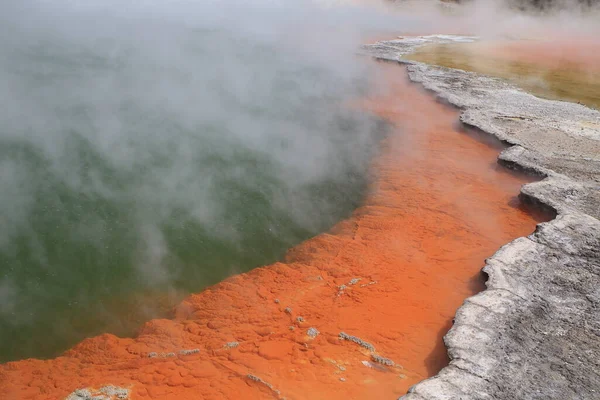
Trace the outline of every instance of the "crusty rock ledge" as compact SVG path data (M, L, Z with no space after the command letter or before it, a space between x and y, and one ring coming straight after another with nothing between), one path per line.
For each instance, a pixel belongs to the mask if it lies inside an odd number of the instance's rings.
M482 130L513 146L500 153L499 162L508 167L535 173L545 177L542 181L523 186L520 195L524 200L551 208L558 216L551 222L540 224L535 233L526 238L520 238L504 246L486 262L484 269L488 276L487 290L466 300L457 313L454 325L444 339L451 361L439 374L412 387L404 400L444 399L596 399L600 397L600 112L575 104L537 98L504 81L468 72L408 62L409 78L435 93L439 99L462 109L461 122ZM398 54L410 51L423 43L415 40L405 43L398 40L365 47L377 58L400 61Z

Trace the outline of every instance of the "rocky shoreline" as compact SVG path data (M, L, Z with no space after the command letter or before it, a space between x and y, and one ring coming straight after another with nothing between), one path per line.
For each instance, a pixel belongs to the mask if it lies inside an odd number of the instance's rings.
M522 199L550 209L556 214L556 219L540 225L532 235L520 238L504 246L488 260L483 270L489 277L486 290L468 299L458 311L452 328L444 339L451 361L439 374L414 386L403 399L593 399L600 395L600 112L577 104L537 98L502 80L467 72L402 60L400 56L426 43L455 40L448 36L430 36L379 42L364 48L377 59L407 63L410 79L436 94L438 99L462 109L461 123L485 131L511 146L500 154L498 162L506 167L544 176L542 181L524 185L519 193ZM457 37L463 41L471 38Z
M290 249L284 261L235 276L187 298L176 308L174 319L151 320L144 324L134 338L121 338L108 334L86 339L59 357L49 360L28 359L0 365L0 398L23 400L149 398L165 400L238 398L255 399L275 398L306 399L397 398L407 393L410 387L434 375L448 363L447 352L441 340L463 300L484 289L480 270L484 260L503 244L533 231L540 218L527 212L514 197L522 184L532 180L496 167L497 149L456 130L459 111L438 103L419 87L408 82L404 68L384 63L377 65L378 92L351 104L388 121L391 127L370 167L373 178L365 203L331 230Z
M598 188L600 112L574 104L538 99L498 79L415 63L406 63L410 79L437 94L439 102L453 104L461 112L437 103L419 87L408 82L403 69L391 64L379 65L386 93L364 100L359 106L389 121L393 128L372 166L375 178L365 204L331 230L289 250L285 261L232 277L185 300L177 307L175 319L147 321L135 338L120 338L107 334L85 340L60 357L50 360L29 359L0 365L0 397L11 399L187 399L262 398L315 399L396 398L412 387L404 399L593 399L600 390L599 255L600 233ZM497 149L461 134L454 124L459 116L464 124L489 133L511 146L500 154L501 164L545 178L521 187L520 200L550 209L555 220L540 224L532 235L515 239L487 260L488 289L469 298L483 288L477 275L483 259L511 240L532 231L539 219L523 210L514 197L526 179L496 167ZM456 40L450 36L433 36L381 43L370 48L378 59L399 61L398 55L424 43ZM446 351L440 340L460 304L469 297L455 315L455 324L445 338L451 362L446 368Z

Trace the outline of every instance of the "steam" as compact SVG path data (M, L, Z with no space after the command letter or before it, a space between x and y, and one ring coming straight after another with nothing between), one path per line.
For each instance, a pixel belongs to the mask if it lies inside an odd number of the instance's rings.
M360 204L366 186L368 166L382 132L382 122L347 106L348 101L364 96L371 88L372 66L368 59L356 56L357 46L374 36L438 32L501 35L516 31L545 30L553 21L585 33L597 31L591 17L576 21L568 14L540 17L522 16L497 3L479 1L450 14L435 2L402 4L328 1L142 0L125 2L113 0L62 1L42 0L5 0L0 7L0 188L0 346L0 359L51 355L88 335L108 330L129 335L133 327L114 312L154 292L179 295L215 282L230 274L276 260L287 247L325 230ZM141 320L155 316L155 306L144 304Z
M177 297L235 273L276 260L289 247L328 228L358 205L364 194L369 162L376 151L382 128L380 120L347 107L346 102L363 95L369 89L370 61L355 54L362 33L395 25L396 17L355 9L331 9L317 4L289 2L106 1L64 2L29 0L4 2L0 11L0 92L3 107L0 111L0 279L0 359L52 355L88 335L108 331L127 335L144 320L155 316L163 304L142 304L131 322L127 318L139 299Z

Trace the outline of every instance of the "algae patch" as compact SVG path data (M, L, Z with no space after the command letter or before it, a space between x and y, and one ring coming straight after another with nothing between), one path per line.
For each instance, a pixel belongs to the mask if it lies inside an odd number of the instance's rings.
M419 47L414 53L403 56L408 60L479 73L506 79L538 97L556 100L565 100L580 103L593 108L600 109L600 66L593 69L586 68L575 60L570 60L565 58L564 62L545 65L537 62L514 60L495 54L483 43L436 43Z

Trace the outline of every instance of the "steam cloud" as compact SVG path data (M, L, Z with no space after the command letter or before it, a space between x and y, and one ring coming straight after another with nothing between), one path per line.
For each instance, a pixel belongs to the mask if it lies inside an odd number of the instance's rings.
M167 297L195 290L233 273L276 260L290 246L328 228L360 203L370 159L382 130L378 120L350 108L345 103L366 93L369 62L356 56L357 37L366 30L364 12L354 9L330 10L315 4L286 2L112 1L61 2L28 0L3 2L0 12L0 91L2 97L0 113L0 279L0 359L53 354L85 336L107 330L127 335L141 320L156 316L158 305L148 305L143 299ZM382 25L391 25L391 18L371 13ZM143 315L130 317L124 310L135 308Z
M367 170L381 131L380 122L346 106L347 101L365 94L370 87L370 62L356 55L357 44L386 32L439 32L504 34L517 24L530 30L539 20L506 12L503 21L490 25L497 3L473 3L468 14L447 15L431 2L381 14L375 7L339 6L340 2L143 0L126 2L113 0L63 1L41 0L5 0L0 7L0 295L0 360L29 356L51 355L85 336L108 329L128 334L132 328L113 312L139 292L199 290L198 285L212 283L230 273L275 260L286 247L330 227L361 201ZM560 15L552 20L575 25L570 18ZM593 23L576 24L583 31ZM149 305L146 319L156 311Z

